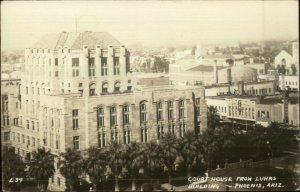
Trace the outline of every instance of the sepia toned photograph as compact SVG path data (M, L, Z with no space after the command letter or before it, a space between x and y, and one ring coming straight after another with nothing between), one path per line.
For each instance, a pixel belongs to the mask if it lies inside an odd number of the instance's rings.
M205 0L193 1L172 0L166 1L5 1L1 2L1 176L2 192L102 192L177 191L300 191L300 138L299 115L299 4L296 0L209 1Z

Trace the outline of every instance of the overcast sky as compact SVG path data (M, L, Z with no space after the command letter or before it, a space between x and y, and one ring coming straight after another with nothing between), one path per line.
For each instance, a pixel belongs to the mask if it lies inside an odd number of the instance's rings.
M76 30L75 25L75 18L78 17L78 31L102 31L109 32L124 44L128 46L136 44L140 44L146 46L162 46L193 45L201 42L202 44L213 43L247 41L267 39L293 39L298 38L298 1L146 1L142 2L136 1L106 1L102 2L90 1L44 1L40 2L36 1L23 2L19 1L5 2L1 1L1 49L13 49L29 47L44 35L48 33L73 32Z

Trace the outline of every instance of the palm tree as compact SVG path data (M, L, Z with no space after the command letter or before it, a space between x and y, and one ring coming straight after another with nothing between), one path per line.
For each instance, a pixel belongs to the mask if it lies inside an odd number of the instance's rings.
M132 142L131 144L127 146L126 153L125 153L127 158L126 159L126 167L132 177L132 191L136 191L136 177L138 176L139 172L140 169L144 167L145 163L145 154L142 145L136 142Z
M93 187L94 191L97 191L97 186L100 180L103 181L105 170L106 172L106 167L107 163L106 159L106 155L103 150L96 147L90 147L87 152L87 158L83 160L85 161L83 162L84 168L84 172L87 173L90 179L93 184Z
M120 175L122 171L123 165L125 161L125 151L123 145L120 144L116 142L112 142L114 143L111 143L108 149L109 158L108 163L109 166L114 175L115 179L115 191L119 191L119 184L118 180Z
M171 183L171 178L173 169L178 153L178 141L176 137L172 134L170 133L166 133L161 140L161 143L160 143L162 150L162 161L164 165L167 169L168 175L168 181L170 185Z
M217 108L213 106L209 106L208 109L207 114L208 112L207 116L208 128L212 128L212 129L216 128L219 124L219 117L217 113Z
M220 138L218 137L216 133L217 131L213 129L206 129L203 133L199 138L201 140L203 155L204 159L207 164L207 169L209 170L211 169L212 157L216 152L218 152L221 146L220 142Z
M67 190L74 191L75 186L76 184L79 180L79 174L80 176L83 171L82 164L82 158L80 152L74 149L67 148L66 152L60 154L61 158L58 163L58 166L61 174L65 177Z
M25 167L25 163L23 162L21 157L17 154L15 154L15 150L13 147L9 147L5 146L6 147L2 148L2 177L4 190L5 188L9 191L17 190L16 187L21 183L17 182L8 182L13 178L24 178L25 176L25 170L24 172Z
M160 145L153 141L149 141L151 142L146 143L145 147L145 151L146 159L145 157L146 170L150 176L151 178L151 182L152 184L153 180L156 171L161 169L162 163L161 158L162 152L161 154L162 149Z
M181 156L183 157L184 161L187 165L187 177L190 177L191 175L191 170L193 162L197 155L197 135L192 131L187 131L184 135L179 141L180 151Z
M267 137L266 132L263 127L257 125L253 131L251 133L251 144L255 147L256 151L256 154L258 158L262 158L266 155L262 153L264 151L262 150L266 148L267 141Z
M235 145L234 140L234 134L232 129L230 128L232 127L223 127L221 130L220 135L222 142L221 148L225 158L225 162L227 163L227 161L230 155L233 150L232 150Z
M45 148L38 148L37 150L32 152L33 157L29 164L29 173L28 171L29 176L34 178L37 180L38 186L41 190L42 191L46 191L48 186L49 178L53 176L55 171L54 164L54 156L55 155L51 154L50 150L46 150Z

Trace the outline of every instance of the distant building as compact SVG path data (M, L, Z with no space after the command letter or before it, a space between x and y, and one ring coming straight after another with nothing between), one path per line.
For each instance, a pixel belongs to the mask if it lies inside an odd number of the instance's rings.
M289 89L295 91L299 91L299 76L297 75L279 75L278 83L280 90L287 90Z
M272 122L284 123L290 125L299 126L299 97L292 97L285 102L279 95L263 97L263 96L254 97L252 96L243 96L234 95L230 96L207 97L206 99L208 106L212 106L216 108L217 112L221 119L225 120L229 120L233 122L233 124L240 125L250 126L256 124L260 124L266 127Z
M18 126L20 122L19 121L19 111L21 107L20 86L20 79L2 79L1 82L1 137L2 145L6 145L10 144L10 138L12 137L16 137L15 135L11 135L10 132L12 126Z
M281 66L285 66L286 72L286 74L292 74L292 66L293 64L296 68L296 74L299 74L299 53L299 45L298 41L294 41L293 43L292 41L292 51L283 50L275 57L274 62L275 67L276 69L278 65Z
M240 81L236 83L232 84L222 84L210 86L205 86L205 95L206 97L224 95L250 95L254 96L261 95L271 95L275 94L276 89L276 85L274 81L250 82L246 83Z

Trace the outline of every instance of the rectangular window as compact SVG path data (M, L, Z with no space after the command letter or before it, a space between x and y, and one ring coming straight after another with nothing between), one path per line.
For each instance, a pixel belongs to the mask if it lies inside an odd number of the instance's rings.
M115 129L111 131L111 141L118 141L118 131Z
M79 58L72 58L72 76L74 77L78 77L79 75Z
M58 77L59 76L59 72L57 71L55 71L55 77Z
M111 126L113 126L117 125L117 120L116 111L116 107L111 107L110 112L110 122Z
M127 105L125 106L123 106L123 124L125 125L129 124L129 106Z
M73 139L73 148L79 150L80 148L80 142L79 138L80 140L79 136L74 136Z
M102 132L98 134L98 146L101 147L105 147L105 134L106 133Z
M56 135L56 142L55 143L56 149L59 149L59 145L60 145L59 141L60 141L59 135Z
M158 125L157 130L157 135L158 139L162 139L160 138L163 137L164 133L163 127L164 129L163 125Z
M14 118L14 125L18 125L18 118Z
M32 137L32 145L34 148L36 144L35 143L35 139L36 138Z
M17 142L21 143L20 142L20 135L21 134L17 133Z
M9 132L5 132L4 135L4 141L6 141L10 140L10 133Z
M78 123L78 112L79 110L78 109L74 109L73 111L72 109L72 115L73 129L78 129L79 128Z
M58 58L55 58L55 66L58 66Z
M28 130L29 128L29 120L25 121L27 122L26 127Z
M130 131L128 128L126 131L125 129L123 133L124 139L124 144L130 144L131 140L130 142Z
M196 105L200 105L200 98L196 98L195 103Z
M89 73L90 78L91 76L95 76L95 58L90 58L88 59Z
M107 74L107 57L102 57L101 60L101 75L103 76L107 76L108 72Z
M32 126L32 130L35 130L35 125L34 121L31 122Z
M16 133L12 132L12 140L15 141L15 134Z
M119 75L120 73L119 58L120 57L114 57L114 75Z
M97 126L98 128L103 127L104 127L104 108L98 108L97 111Z
M168 112L168 116L169 122L171 119L172 121L174 117L173 114L173 109L169 109Z
M25 136L26 135L22 134L22 143L25 144Z
M143 127L141 130L141 142L147 142L148 138L147 140L148 134L148 128L147 127Z

